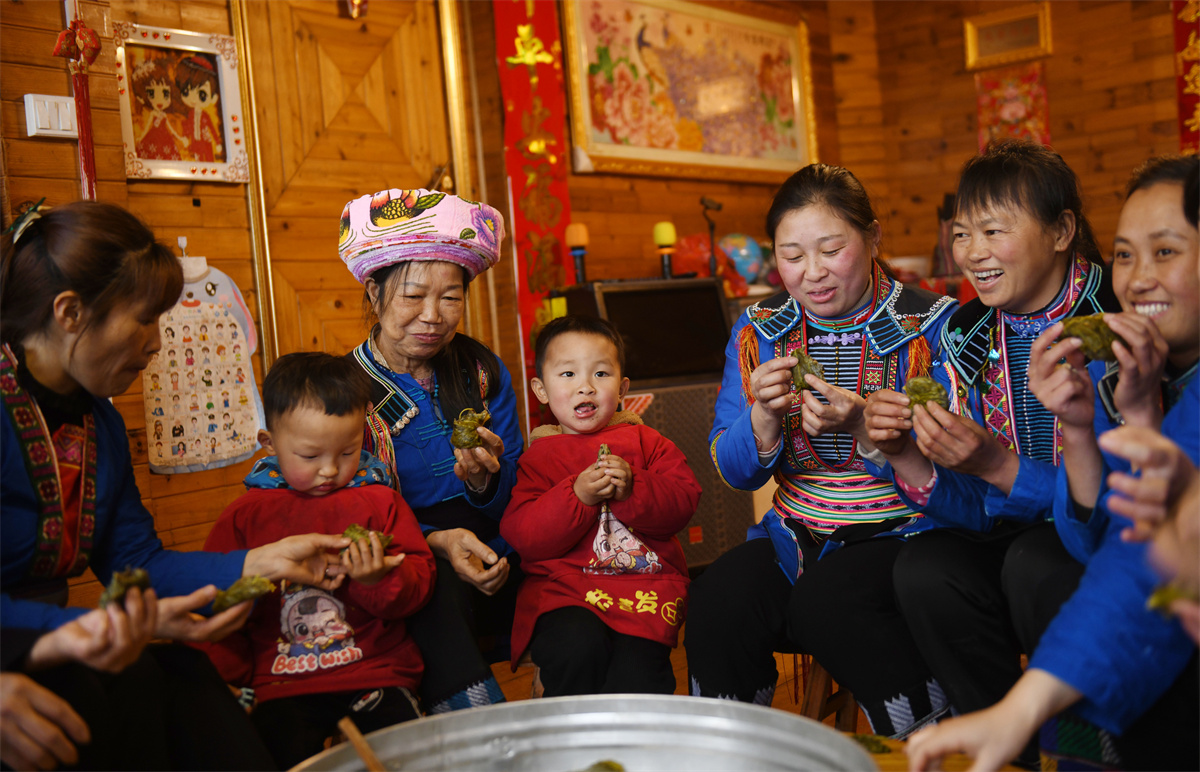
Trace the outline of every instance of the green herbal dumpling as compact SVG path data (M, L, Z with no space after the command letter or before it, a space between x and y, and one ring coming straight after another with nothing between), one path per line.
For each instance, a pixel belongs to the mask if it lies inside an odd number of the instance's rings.
M483 442L478 433L478 428L488 423L491 414L486 410L478 412L468 408L462 411L454 422L451 443L457 449L468 449L482 446Z
M1165 616L1170 616L1169 606L1175 601L1181 599L1195 602L1200 600L1200 596L1193 590L1187 589L1173 583L1159 586L1147 599L1146 609L1157 611Z
M1079 338L1083 344L1080 351L1089 359L1108 362L1117 361L1112 349L1112 342L1119 341L1125 345L1124 340L1112 330L1104 320L1104 314L1094 314L1086 316L1072 317L1063 320L1063 331L1059 338Z
M947 410L951 408L948 395L944 387L934 379L922 376L918 376L908 380L904 388L904 392L909 397L911 406L923 405L929 402L935 402Z
M790 354L798 359L798 364L792 368L791 373L793 382L797 391L804 390L812 390L804 376L811 373L821 380L825 380L823 366L817 361L802 351L796 350Z
M356 523L347 527L343 533L342 536L356 542L364 539L368 540L372 531ZM390 545L394 537L392 534L375 531L380 541L381 547L386 548Z
M125 571L114 572L107 587L99 598L99 607L103 608L111 603L122 603L128 588L137 587L143 590L150 589L150 580L147 570L127 566Z
M247 600L253 600L275 590L276 586L266 578L259 575L253 575L240 578L226 589L218 591L212 605L213 612L218 613Z

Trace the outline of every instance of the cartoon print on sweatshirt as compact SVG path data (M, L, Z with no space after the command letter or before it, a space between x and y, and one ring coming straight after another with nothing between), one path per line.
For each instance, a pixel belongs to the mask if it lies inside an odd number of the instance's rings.
M291 585L286 589L280 614L281 636L278 645L278 654L272 666L272 674L298 674L350 664L363 658L363 651L355 645L354 630L345 620L345 607L342 601L322 589L303 585Z
M662 571L662 566L657 553L647 548L645 544L630 531L627 526L613 515L606 503L602 508L597 532L593 542L594 557L584 569L584 573L609 575L625 573L658 573Z

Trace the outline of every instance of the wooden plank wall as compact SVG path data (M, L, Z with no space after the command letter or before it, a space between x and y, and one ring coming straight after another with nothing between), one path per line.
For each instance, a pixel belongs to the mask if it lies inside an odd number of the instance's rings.
M844 162L867 182L884 226L884 250L894 255L929 254L935 241L936 209L944 193L954 191L960 165L977 151L974 75L964 68L963 17L1018 4L1010 2L850 2L835 0L829 3L839 126ZM1178 152L1170 6L1167 2L1057 0L1050 4L1054 55L1044 60L1052 143L1081 178L1086 209L1103 252L1109 251L1121 203L1121 191L1132 167L1154 154Z
M890 194L889 167L886 162L883 122L883 94L880 87L880 75L874 7L873 2L834 2L829 4L830 43L833 65L833 85L841 164L851 170L866 188L880 217L885 217L880 204L888 199Z
M142 218L162 241L174 246L176 237L188 236L190 254L207 256L211 264L230 275L242 289L252 313L256 312L245 186L163 181L125 181L115 59L111 38L112 21L119 20L205 32L232 34L229 12L226 0L113 0L81 0L82 18L102 36L102 53L89 73L100 199L125 206ZM8 198L3 213L5 226L11 221L11 211L45 195L50 206L80 197L75 140L26 138L23 98L24 93L71 94L64 60L50 55L57 35L64 26L62 2L28 0L0 5L0 110ZM242 491L241 481L251 462L208 472L179 475L150 475L140 378L128 391L112 400L127 424L137 483L164 543L173 549L198 550L220 511ZM71 604L91 605L101 591L90 571L72 582ZM255 370L261 384L261 357L254 357Z
M717 236L738 232L765 239L764 218L778 184L759 184L718 181L681 180L608 174L571 174L569 179L572 219L588 226L590 241L587 260L589 278L606 279L651 277L659 275L660 265L651 235L654 223L665 220L673 221L680 237L708 231L698 199L705 195L724 204L722 211L714 214ZM824 2L781 2L732 2L708 3L719 8L790 24L806 19L809 29L815 105L818 130L818 154L821 161L838 164L840 156L838 138L840 130L835 112L829 16Z

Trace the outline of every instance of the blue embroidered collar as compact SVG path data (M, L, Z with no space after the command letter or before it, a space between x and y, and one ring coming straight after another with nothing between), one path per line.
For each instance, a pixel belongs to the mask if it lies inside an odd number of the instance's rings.
M290 487L284 479L276 456L267 456L258 460L243 481L247 488L276 489L286 489ZM369 452L362 450L360 454L358 470L355 475L345 487L359 487L375 484L390 485L391 476L385 465Z
M864 325L859 328L864 331L874 351L881 356L889 354L913 338L922 334L935 322L946 307L955 303L954 299L924 290L907 287L899 282L894 282L877 272L876 279L883 290L879 301ZM776 341L799 323L805 311L785 290L751 307L747 313L751 322L762 336L771 342ZM809 315L808 320L818 326L820 321Z

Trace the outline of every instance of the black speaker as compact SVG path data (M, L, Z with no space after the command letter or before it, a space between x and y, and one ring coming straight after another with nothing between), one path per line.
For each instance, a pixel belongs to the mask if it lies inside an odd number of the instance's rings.
M673 442L685 454L689 466L701 486L702 494L697 510L687 527L678 534L690 569L707 566L726 551L745 540L747 530L754 522L753 493L732 489L721 480L711 463L707 438L714 421L714 406L720 382L715 381L640 389L634 382L626 399L626 409L635 409L639 401L652 394L653 398L641 414L645 423Z

